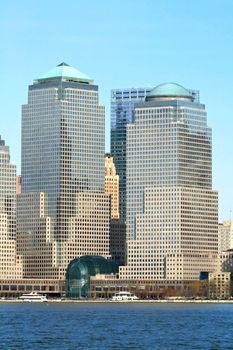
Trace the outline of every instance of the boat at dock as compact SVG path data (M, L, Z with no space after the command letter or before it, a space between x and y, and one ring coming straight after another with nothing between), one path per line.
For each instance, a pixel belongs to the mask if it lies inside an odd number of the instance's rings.
M115 293L113 297L112 296L112 301L132 301L139 300L139 298L135 295L131 293L126 291L122 291L122 292Z
M44 295L39 294L36 292L32 292L30 293L24 294L19 297L18 299L22 301L29 302L47 302L48 300L46 296Z

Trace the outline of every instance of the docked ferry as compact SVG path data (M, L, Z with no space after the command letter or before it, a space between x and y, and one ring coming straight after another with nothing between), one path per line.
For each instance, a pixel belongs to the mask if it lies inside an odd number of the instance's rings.
M46 296L45 295L41 295L35 292L30 292L32 293L24 294L18 298L19 300L27 302L46 302L48 301Z
M126 291L122 291L122 292L117 293L112 297L112 301L132 301L139 300L139 298L135 295L131 293Z

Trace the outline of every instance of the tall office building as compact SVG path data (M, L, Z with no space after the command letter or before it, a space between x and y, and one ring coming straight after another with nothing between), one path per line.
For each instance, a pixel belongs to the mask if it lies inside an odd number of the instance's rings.
M188 90L177 84L168 83L159 85L148 94L145 101L135 104L134 111L134 120L127 128L127 159L126 163L127 171L127 215L126 219L127 229L127 266L121 268L120 273L121 278L138 278L197 279L200 271L214 269L213 261L218 251L218 193L212 190L212 142L211 129L207 124L207 114L204 106Z
M16 227L16 166L10 163L10 158L9 147L5 145L5 141L0 138L0 278L20 278L22 273L22 268L21 264L20 257L16 255L16 245L15 241Z
M28 103L22 107L22 151L21 192L18 196L17 225L17 232L18 250L21 254L25 263L24 274L28 278L38 276L42 278L63 278L68 264L72 259L85 255L101 255L110 259L109 239L110 231L110 196L104 192L105 188L105 124L104 107L99 104L98 86L94 84L92 79L63 62L47 73L35 80L33 84L29 86Z
M119 176L119 197L120 219L125 222L126 219L126 141L127 125L133 122L134 116L134 106L136 102L140 101L144 101L151 88L133 88L129 89L116 89L111 91L111 154L113 158L117 173Z
M115 165L113 161L113 157L110 156L112 155L106 154L105 157L105 193L108 193L111 197L111 219L119 219L119 177L117 173L116 175L116 170Z
M109 194L111 198L111 212L110 235L110 253L113 259L120 265L124 265L125 261L126 233L126 226L124 221L120 220L119 211L119 177L116 172L116 168L114 163L113 158L110 154L105 154L105 192Z
M140 87L142 88L116 89L111 91L111 154L112 154L117 173L119 176L119 202L120 218L122 221L126 221L126 164L127 126L133 122L134 118L134 107L137 102L145 101L146 97L152 89L151 87ZM194 102L199 102L199 90L188 89L188 92L192 95Z
M24 105L22 109L22 185L21 183L22 193L39 192L44 192L48 194L48 215L54 222L54 238L59 241L65 241L68 237L69 219L75 214L76 192L104 192L104 163L105 141L105 130L104 107L99 104L98 86L94 84L92 79L65 63L61 63L49 72L38 78L29 86L28 99L28 104Z

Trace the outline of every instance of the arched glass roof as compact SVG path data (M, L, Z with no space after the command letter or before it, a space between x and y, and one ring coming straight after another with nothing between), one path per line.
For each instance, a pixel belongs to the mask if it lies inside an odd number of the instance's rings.
M90 288L90 277L99 274L114 274L118 272L118 265L114 261L108 260L103 257L99 256L85 256L75 259L70 262L67 268L66 275L66 280L67 296L75 298L82 297L88 297Z
M169 82L171 83L164 83L159 85L152 89L148 95L148 99L152 98L171 97L177 97L188 98L192 99L192 96L188 90L181 85L178 85L180 84Z

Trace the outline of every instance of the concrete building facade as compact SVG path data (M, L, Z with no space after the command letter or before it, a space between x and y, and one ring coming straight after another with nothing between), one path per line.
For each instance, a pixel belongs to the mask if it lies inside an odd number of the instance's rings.
M22 109L22 168L21 175L22 191L18 198L17 229L18 250L22 255L25 263L24 276L28 278L37 278L63 279L69 260L86 254L99 255L110 258L109 238L110 234L110 196L104 192L105 119L103 106L99 104L98 87L90 78L64 62L34 81L33 85L29 85L28 102Z
M20 256L16 254L16 243L15 239L16 227L16 183L15 185L16 177L16 166L10 163L10 156L9 147L5 145L5 141L0 138L0 278L21 278L22 274L22 265Z
M218 228L219 232L219 253L221 253L230 249L233 249L233 221L231 220L227 221L226 221L220 224L219 224Z
M127 181L126 185L127 201L127 213L126 217L127 231L127 266L120 268L120 278L145 278L192 279L198 279L200 271L207 270L214 271L217 262L212 257L217 257L218 249L218 193L212 190L212 142L211 129L207 124L207 114L204 105L199 103L188 90L177 84L169 83L160 85L150 91L144 102L137 103L134 108L134 120L127 128Z

